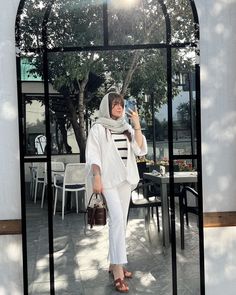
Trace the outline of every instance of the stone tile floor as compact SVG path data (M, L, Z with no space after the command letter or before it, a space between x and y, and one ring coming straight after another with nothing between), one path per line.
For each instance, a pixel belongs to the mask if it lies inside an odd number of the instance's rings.
M70 213L65 215L64 222L58 212L54 218L54 245L55 287L57 295L95 295L107 295L120 294L114 290L112 277L107 272L108 264L107 260L108 238L107 240L108 230L107 226L88 230L85 236L84 231L84 222L82 214ZM171 248L165 249L162 245L162 234L157 232L156 219L151 219L150 224L146 222L144 209L131 209L127 230L128 268L134 272L134 277L129 281L130 295L143 295L147 294L172 295L172 290ZM49 294L48 238L47 223L47 211L46 206L41 210L39 203L35 204L31 201L27 201L27 230L29 295L39 295ZM179 227L178 218L176 225L178 295L199 295L199 262L198 231L195 218L191 218L189 227L185 231L185 250L180 250Z

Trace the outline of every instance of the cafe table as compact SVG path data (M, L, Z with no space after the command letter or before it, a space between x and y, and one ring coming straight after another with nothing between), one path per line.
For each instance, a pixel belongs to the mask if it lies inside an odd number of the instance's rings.
M169 209L168 200L167 185L169 184L170 176L169 178L169 173L162 175L159 173L144 173L143 176L144 180L150 180L155 184L159 185L160 187L160 195L162 203L162 214L163 236L163 243L164 247L169 247L170 243L169 221ZM174 184L196 183L197 181L197 172L193 171L194 172L174 172Z

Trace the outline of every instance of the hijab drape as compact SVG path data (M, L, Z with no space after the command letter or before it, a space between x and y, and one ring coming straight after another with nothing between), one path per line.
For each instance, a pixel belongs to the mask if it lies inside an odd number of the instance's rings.
M100 104L99 111L99 116L95 123L96 124L100 124L104 126L106 128L114 132L121 133L122 133L127 130L129 131L131 130L131 126L126 122L125 117L125 111L124 111L122 116L119 118L115 120L110 117L109 106L109 98L108 100L109 93L103 97L103 98Z

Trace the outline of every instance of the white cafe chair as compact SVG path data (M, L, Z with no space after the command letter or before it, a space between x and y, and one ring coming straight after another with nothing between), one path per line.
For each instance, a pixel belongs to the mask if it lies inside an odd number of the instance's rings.
M63 162L59 162L53 161L51 163L51 173L52 185L54 185L53 183L54 175L58 174L60 174L58 173L63 174L65 170L65 164ZM44 197L45 195L43 192L41 202L41 208L43 208L44 201ZM45 171L45 185L47 185L47 174Z
M56 212L57 198L59 189L62 190L62 220L64 219L65 203L65 198L66 192L70 191L71 192L75 192L76 202L76 211L78 214L78 192L81 191L85 191L85 163L72 163L66 165L65 174L64 172L63 182L58 181L57 175L55 175L54 180L55 193L54 208L54 216Z
M43 185L42 192L42 199L43 197L45 192L46 182L47 181L46 172L47 164L45 163L38 163L36 164L35 175L35 181L34 198L34 203L36 203L37 199L38 188L39 184L41 184Z

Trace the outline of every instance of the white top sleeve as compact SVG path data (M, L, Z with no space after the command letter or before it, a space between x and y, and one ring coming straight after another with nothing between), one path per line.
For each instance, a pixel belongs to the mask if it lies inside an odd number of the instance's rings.
M135 139L134 130L132 130L131 133L132 138L131 145L132 148L135 155L136 156L142 156L146 155L148 150L147 149L147 144L146 137L143 135L142 134L143 140L142 145L140 148Z
M101 147L99 143L98 136L98 134L95 129L97 129L92 127L90 131L87 139L86 150L86 164L90 166L91 169L91 165L94 164L98 165L100 168L100 169L102 168L101 161Z

